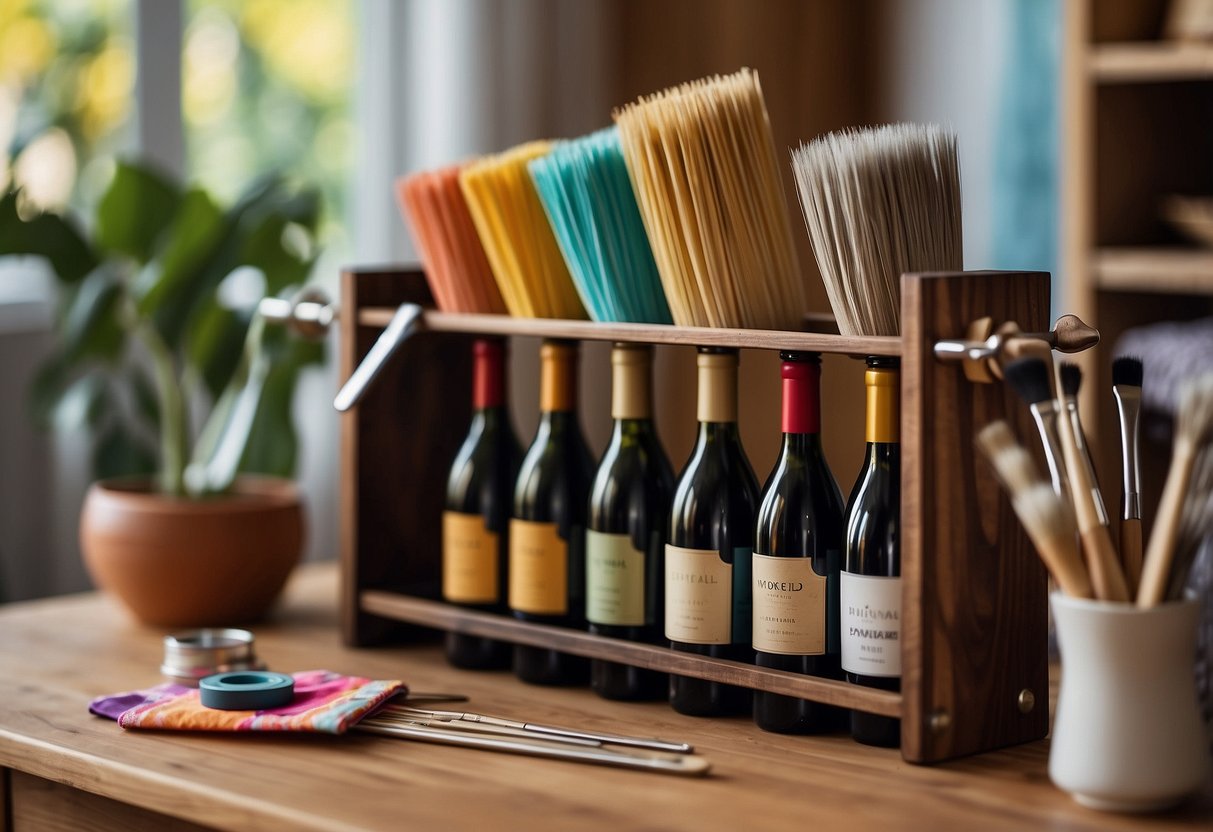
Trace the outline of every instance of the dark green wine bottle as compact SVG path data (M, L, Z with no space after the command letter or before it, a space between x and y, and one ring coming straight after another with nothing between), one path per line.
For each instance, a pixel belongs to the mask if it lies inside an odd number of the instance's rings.
M509 604L516 617L522 620L580 629L585 629L585 542L586 514L593 463L578 423L576 373L578 350L576 342L545 341L541 347L540 402L541 415L537 432L523 460L514 491L514 511L510 526ZM525 682L550 685L582 684L588 681L589 661L551 649L519 645L515 647L513 664L516 675Z
M838 618L843 519L841 494L825 460L820 437L820 356L814 353L783 353L781 371L783 391L781 452L762 492L757 522L753 563L753 642L758 666L840 680L844 677L840 666ZM846 710L786 695L755 691L753 717L760 729L783 733L816 733L846 729Z
M451 467L448 478L443 526L443 597L449 602L493 612L506 612L508 552L508 526L511 513L513 492L521 453L506 407L505 362L507 349L504 340L479 339L474 342L473 395L473 415L471 427ZM447 659L455 666L472 669L508 668L511 652L506 642L449 631L445 641Z
M737 424L737 350L700 348L698 359L698 438L692 454L677 483L671 511L671 533L665 561L666 601L665 632L673 649L701 655L751 662L751 563L758 484L742 447ZM679 676L670 676L670 704L680 713L705 716L747 712L751 705L750 691L736 686Z
M661 642L664 604L663 564L674 478L670 464L657 436L652 417L652 348L644 345L616 344L612 351L612 436L594 478L589 507L586 584L587 616L591 633L617 638L656 644ZM604 698L632 700L664 697L668 680L664 674L605 660L591 662L591 688Z
M900 628L901 602L899 537L900 517L899 377L897 359L870 357L865 378L867 396L866 457L846 510L845 555L841 581L842 665L849 683L893 691L900 690L901 654ZM851 717L852 736L861 743L892 747L900 744L900 720L855 710Z

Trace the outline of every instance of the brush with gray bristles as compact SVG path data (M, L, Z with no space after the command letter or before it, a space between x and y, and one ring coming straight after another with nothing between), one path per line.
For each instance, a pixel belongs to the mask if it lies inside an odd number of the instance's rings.
M864 336L900 335L900 276L907 272L961 270L963 261L959 170L956 135L933 125L897 124L875 128L837 132L822 136L792 151L792 164L803 214L816 259L841 334Z
M1109 518L1099 485L1080 416L1077 398L1082 382L1082 369L1072 362L1062 362L1059 366L1058 372L1062 394L1060 402L1064 411L1060 418L1067 418L1074 436L1077 454L1086 472L1090 487L1091 498L1100 523L1105 527L1109 525Z

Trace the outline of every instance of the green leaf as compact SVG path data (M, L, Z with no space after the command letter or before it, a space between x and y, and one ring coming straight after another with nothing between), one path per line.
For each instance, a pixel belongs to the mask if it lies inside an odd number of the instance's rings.
M126 334L118 318L124 293L124 286L107 268L99 267L91 272L80 284L69 301L61 327L63 357L68 366L90 360L113 362L122 355Z
M198 305L213 292L224 274L221 263L231 255L225 250L232 248L228 225L218 207L204 190L192 189L185 197L168 232L168 241L160 257L148 264L138 282L140 316L151 317L161 337L174 350L180 345L186 324Z
M266 217L250 232L241 249L240 258L242 264L259 268L265 276L266 284L265 291L267 295L277 295L288 287L305 282L315 261L309 257L302 257L286 244L284 237L288 225L296 224L281 215L273 214Z
M148 166L119 162L112 180L97 206L96 225L96 241L101 248L130 256L139 263L146 263L152 258L161 235L171 226L183 199L182 190L178 185Z
M49 213L41 213L24 221L17 211L18 195L17 191L8 191L0 200L0 255L24 255L42 257L48 260L57 277L64 283L73 284L81 280L98 266L98 259L71 218Z
M292 404L298 375L294 368L280 363L272 368L267 375L259 407L251 428L247 445L239 467L239 471L290 477L295 473L298 448L298 438L292 416Z
M235 371L242 355L244 338L248 328L248 321L212 300L205 304L190 330L186 346L186 352L189 362L199 373L213 400L218 399Z
M71 388L72 374L67 361L61 352L56 352L49 357L37 371L31 382L29 390L29 407L32 420L39 429L48 430L53 423L55 413Z
M105 478L134 475L150 475L156 471L156 460L152 451L123 425L116 422L103 432L98 439L93 452L93 472L99 478Z

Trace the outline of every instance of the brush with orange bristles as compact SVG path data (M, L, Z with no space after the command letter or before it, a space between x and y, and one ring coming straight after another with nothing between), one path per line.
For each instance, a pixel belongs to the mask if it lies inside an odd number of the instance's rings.
M466 204L459 182L461 166L455 165L432 171L419 172L397 180L396 190L400 207L413 234L431 291L439 309L446 312L505 314L506 308Z

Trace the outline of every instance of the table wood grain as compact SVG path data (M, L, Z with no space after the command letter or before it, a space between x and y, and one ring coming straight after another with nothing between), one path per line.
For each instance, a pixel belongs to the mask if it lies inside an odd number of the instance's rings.
M0 607L0 766L154 812L224 830L466 829L601 830L834 829L1023 829L1124 830L1156 828L1209 828L1213 818L1213 786L1169 815L1137 818L1098 813L1078 806L1048 782L1046 741L927 768L906 764L895 751L859 746L843 736L808 738L766 734L742 718L705 720L678 715L662 703L632 704L606 702L585 689L549 689L524 686L506 672L476 673L450 669L435 645L350 650L339 640L336 569L327 563L298 570L278 611L255 629L258 653L274 670L291 671L317 668L406 681L417 691L458 691L472 697L467 708L538 721L689 741L714 764L713 775L697 780L422 744L378 736L197 735L121 731L114 723L88 715L86 705L94 696L157 684L162 632L140 626L106 596L91 594Z

